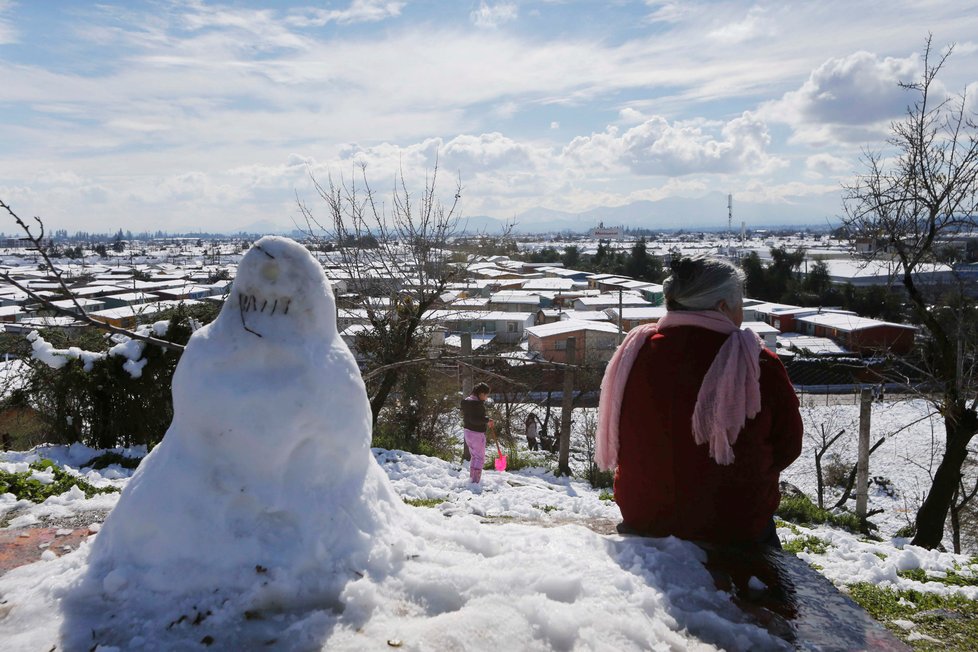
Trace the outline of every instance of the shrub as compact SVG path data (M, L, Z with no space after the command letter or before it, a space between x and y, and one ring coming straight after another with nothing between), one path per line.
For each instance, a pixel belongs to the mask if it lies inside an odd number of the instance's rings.
M815 554L824 554L830 545L828 541L812 535L798 537L783 544L783 549L787 552L795 554L805 551Z
M855 514L844 512L840 514L835 514L825 509L817 507L806 495L783 496L780 505L776 513L782 519L803 525L816 524L828 524L855 533L869 534L878 528L867 521L864 525Z
M56 331L45 332L43 338L58 350L73 347L93 354L87 362L79 357L66 357L63 365L56 369L30 356L23 359L30 365L20 399L39 413L51 440L63 443L82 442L94 448L105 449L121 446L144 445L151 447L161 440L173 417L171 385L173 373L179 360L179 353L151 345L144 345L141 358L145 363L138 378L134 378L126 368L127 358L115 355L102 356L115 342L99 330L89 328L73 338ZM162 315L154 316L154 321L169 319L169 328L161 338L184 345L191 335L192 322L200 323L216 314L215 307L204 305L185 306L181 305Z
M111 451L99 455L80 465L81 468L103 469L111 465L116 464L128 469L136 469L141 462L143 458L127 457Z
M30 464L31 470L17 473L0 471L0 494L11 493L18 499L28 500L35 503L40 503L52 496L57 496L69 491L72 487L76 486L85 493L86 497L90 498L97 494L117 492L117 488L111 487L97 488L80 478L70 475L50 460L38 460ZM35 471L51 471L54 476L53 482L46 484L31 477Z
M916 650L952 650L969 651L978 649L978 601L970 600L958 594L942 595L911 590L897 590L882 588L870 583L857 583L847 587L850 597L868 612L875 619L886 625L897 636L907 642L911 642ZM912 620L916 624L913 631L938 639L938 644L919 639L912 641L908 639L911 633L899 627L889 625L893 620Z
M839 454L831 453L828 460L823 466L823 479L826 486L840 489L844 489L848 482L848 479L851 472L852 465L842 460Z
M445 502L445 498L403 498L403 502L409 505L417 507L426 507L430 508L435 507Z

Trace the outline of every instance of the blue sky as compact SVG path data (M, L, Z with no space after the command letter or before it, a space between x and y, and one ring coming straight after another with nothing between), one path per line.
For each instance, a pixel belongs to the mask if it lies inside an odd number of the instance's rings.
M734 194L734 204L783 211L785 222L829 218L841 212L840 185L857 172L862 150L881 148L890 120L900 117L911 98L896 85L918 74L927 33L938 47L956 44L940 81L942 92L967 93L970 107L978 107L978 14L970 2L894 0L890 2L766 2L337 0L332 2L215 2L167 0L88 3L50 0L0 0L0 197L24 215L41 215L49 227L72 230L229 230L264 220L287 227L297 218L296 195L317 209L310 178L350 178L361 161L375 190L386 195L399 168L413 185L438 163L440 193L449 200L460 177L463 214L519 220L528 228L539 208L571 214L674 198L716 203L715 192ZM726 205L702 208L725 217Z

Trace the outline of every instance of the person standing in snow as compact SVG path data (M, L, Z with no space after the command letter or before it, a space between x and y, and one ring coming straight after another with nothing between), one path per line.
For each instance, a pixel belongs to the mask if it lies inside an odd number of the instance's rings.
M601 389L595 460L600 469L615 470L614 493L623 517L621 532L659 537L668 536L720 544L755 543L781 547L772 518L780 502L779 475L800 454L803 431L799 403L783 365L750 330L740 330L743 319L743 273L727 261L682 257L671 262L672 274L664 283L667 313L658 323L632 329L607 366Z
M539 420L535 413L530 413L525 422L525 434L529 450L534 451L538 450L539 446L538 444Z
M471 454L470 467L470 481L476 484L480 483L482 471L485 462L486 434L487 428L491 428L494 422L487 415L485 403L489 396L490 386L484 382L474 385L471 395L461 400L461 409L463 420L464 438Z

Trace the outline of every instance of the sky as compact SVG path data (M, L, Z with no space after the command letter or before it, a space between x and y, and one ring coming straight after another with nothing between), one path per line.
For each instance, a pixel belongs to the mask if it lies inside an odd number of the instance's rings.
M822 2L664 2L652 0L535 0L529 1L341 0L330 2L206 2L198 0L99 2L0 0L0 197L24 217L41 216L48 228L92 231L234 231L257 223L289 228L301 219L296 201L303 201L320 217L327 215L312 183L367 181L387 207L398 171L414 193L437 171L437 195L449 204L461 183L461 214L517 221L525 229L546 213L593 217L610 208L641 221L642 202L678 201L688 219L727 222L726 194L733 194L736 220L752 221L751 211L784 214L784 223L830 219L842 214L841 185L859 172L862 152L883 148L890 121L899 118L913 98L897 85L919 74L928 33L938 51L955 44L937 87L940 93L966 94L969 108L978 107L978 14L964 1Z

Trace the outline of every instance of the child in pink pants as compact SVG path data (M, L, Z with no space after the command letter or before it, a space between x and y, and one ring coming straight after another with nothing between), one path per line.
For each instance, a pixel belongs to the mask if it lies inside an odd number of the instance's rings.
M470 465L470 481L476 484L480 483L482 470L485 463L486 431L493 423L486 413L485 402L488 398L491 388L485 383L479 383L473 387L472 394L462 400L460 405L463 418L464 439L469 449L471 458Z

